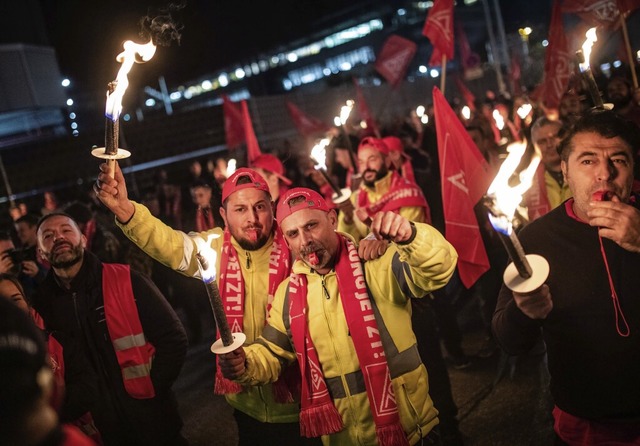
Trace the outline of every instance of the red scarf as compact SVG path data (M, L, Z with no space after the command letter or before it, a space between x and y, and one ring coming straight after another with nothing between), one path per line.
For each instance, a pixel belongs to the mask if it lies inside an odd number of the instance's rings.
M214 228L215 224L211 208L203 208L199 206L197 210L196 217L196 232L202 232L207 231Z
M231 234L227 228L224 232L224 237L221 255L220 274L220 292L228 323L232 332L242 332L244 328L243 321L245 297L244 281L236 249L231 242ZM290 253L283 239L281 231L275 226L274 237L269 262L269 272L268 301L264 312L268 315L277 286L290 274ZM214 393L219 394L238 393L242 390L242 386L223 377L218 363ZM293 401L293 396L283 384L285 380L278 380L274 386L276 401L285 402ZM278 381L284 381L280 385Z
M406 159L405 159L400 168L401 175L410 182L412 183L416 183L415 174L410 160Z
M545 177L545 169L544 165L540 164L533 179L531 188L527 191L525 200L528 211L529 220L532 221L548 213L551 209L547 193Z
M397 172L393 171L389 191L374 203L370 203L366 189L361 189L357 200L358 208L364 209L369 217L373 218L375 214L381 211L397 211L403 207L415 206L424 208L427 222L431 222L430 212L429 207L420 188L414 183L412 183L400 176Z
M347 323L363 375L378 440L381 446L400 446L409 444L401 424L385 354L366 285L364 273L355 245L341 236L336 267L335 267L340 295ZM301 435L311 437L336 433L343 429L343 421L330 396L318 357L309 332L307 320L307 287L306 276L292 273L289 286L291 331L302 376L301 411L300 415Z

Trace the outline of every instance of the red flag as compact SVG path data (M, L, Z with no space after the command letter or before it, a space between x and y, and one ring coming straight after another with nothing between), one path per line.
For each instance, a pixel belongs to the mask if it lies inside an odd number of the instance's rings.
M329 126L317 118L307 115L294 104L289 101L285 101L289 113L294 124L302 136L309 136L327 131Z
M240 106L232 102L226 95L222 95L223 103L223 110L226 144L229 149L233 149L245 142L245 138L242 114Z
M417 46L414 42L396 35L391 35L384 43L375 63L375 68L387 81L394 88L398 86L404 78L407 69L417 50Z
M560 0L555 0L553 8L550 26L549 43L545 56L545 63L544 78L543 82L536 91L536 96L542 99L546 107L552 108L556 108L560 105L560 100L566 89L573 70L574 62L574 55L569 53L562 18Z
M511 57L511 72L512 92L515 97L521 94L522 90L520 83L521 75L521 68L519 58L517 55L513 54Z
M470 45L462 24L458 22L456 25L456 36L460 53L459 55L464 74L465 79L473 79L482 77L483 71L480 65L481 61L479 56L476 53L472 52Z
M380 132L376 123L365 100L364 95L358 83L357 79L353 78L353 82L355 87L356 93L356 100L355 100L360 116L365 122L367 126L368 133L375 135L379 137Z
M456 74L453 77L458 90L463 97L467 105L471 111L476 111L475 101L475 97L471 91L467 87L461 79Z
M640 8L640 0L617 0L617 4L619 11L623 13L625 16L629 14L631 12L639 8Z
M580 18L591 26L610 26L614 27L618 25L621 11L626 14L640 7L640 1L636 0L565 0L562 5L562 12L577 14Z
M425 36L430 40L433 46L432 54L428 65L434 66L441 65L442 61L442 55L446 56L448 60L453 60L454 54L453 8L454 8L453 0L434 0L434 4L428 13L422 33Z
M489 268L489 263L474 211L474 206L486 192L491 180L487 163L438 88L433 88L433 100L441 178L444 210L446 238L456 249L459 255L458 266L461 280L466 288L470 288Z
M250 166L256 158L262 154L258 144L257 138L254 131L246 100L242 100L241 104L244 130L247 147L247 152L248 162Z

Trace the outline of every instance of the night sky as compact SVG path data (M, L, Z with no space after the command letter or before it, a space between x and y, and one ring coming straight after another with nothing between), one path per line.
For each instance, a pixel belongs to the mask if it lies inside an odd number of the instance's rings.
M174 16L183 26L181 44L159 49L151 62L142 67L136 67L130 74L131 85L140 84L157 85L157 77L164 75L170 87L222 68L234 62L247 62L251 56L326 28L336 22L335 16L338 11L372 9L379 5L403 6L407 1L395 0L275 0L271 1L175 0L186 3L186 7ZM141 42L139 20L147 14L155 14L159 7L166 6L169 0L26 0L16 3L2 2L0 9L0 43L25 42L55 46L62 75L70 78L76 87L91 91L102 91L115 76L119 67L114 57L122 50L122 41L129 40ZM534 21L547 24L552 0L502 0L502 6L507 32ZM29 23L39 21L34 14L27 16L38 7L43 11L45 35L41 35L36 24L31 30ZM487 0L492 6L496 0Z
M341 8L358 6L357 0L349 2L336 0L306 1L295 0L255 1L186 0L186 7L174 15L183 26L181 44L158 48L153 60L143 68L137 68L131 75L149 79L164 75L170 85L189 80L275 46L302 37L311 30L322 26L322 18ZM115 57L122 49L122 42L126 40L140 41L138 21L145 15L154 14L158 6L166 5L167 1L142 1L134 0L86 1L61 0L43 2L51 45L56 48L62 73L89 88L104 85L115 76L118 68Z

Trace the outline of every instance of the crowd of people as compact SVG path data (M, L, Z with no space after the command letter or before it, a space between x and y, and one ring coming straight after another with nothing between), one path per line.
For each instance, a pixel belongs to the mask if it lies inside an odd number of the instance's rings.
M208 249L217 252L214 268L227 323L218 326L246 334L245 344L216 358L215 393L225 396L238 427L239 444L412 445L463 445L447 368L467 369L474 360L463 350L453 299L474 292L481 300L484 341L480 356L524 354L537 346L547 352L557 445L640 444L640 305L636 295L640 285L640 215L638 163L640 110L628 81L613 76L604 91L614 110L594 109L580 90L567 90L557 114L534 104L526 114L517 114L516 102L488 94L473 116L459 118L494 176L505 159L509 142L527 139L529 153L542 158L518 215L518 234L527 253L541 254L550 264L550 274L542 287L527 293L510 290L501 278L509 259L481 201L473 207L491 267L470 290L463 285L456 267L458 254L446 237L435 126L407 117L375 130L344 126L330 131L328 175L321 175L307 158L290 156L283 162L278 151L266 151L233 171L228 159L191 162L183 181L173 183L163 168L155 174L154 188L134 198L120 167L102 164L88 197L61 204L49 196L42 210L12 209L12 224L0 233L0 295L23 311L0 329L0 394L5 444L187 445L173 388L189 346L202 340L202 303L209 301L201 281L207 279L200 254Z

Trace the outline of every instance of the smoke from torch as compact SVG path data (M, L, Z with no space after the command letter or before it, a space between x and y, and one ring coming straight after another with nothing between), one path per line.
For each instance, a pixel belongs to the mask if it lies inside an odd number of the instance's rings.
M140 35L148 40L147 44L142 45L129 41L123 42L124 51L115 58L121 65L115 80L108 84L105 112L105 147L92 149L92 155L99 158L106 159L110 167L110 174L113 178L115 167L115 160L130 157L130 152L119 148L119 118L122 111L122 100L129 84L128 74L134 63L144 63L151 59L155 53L156 45L168 46L175 39L179 44L181 26L172 19L171 12L180 10L186 5L186 1L181 3L175 3L161 9L158 14L145 16L140 20L141 30Z

